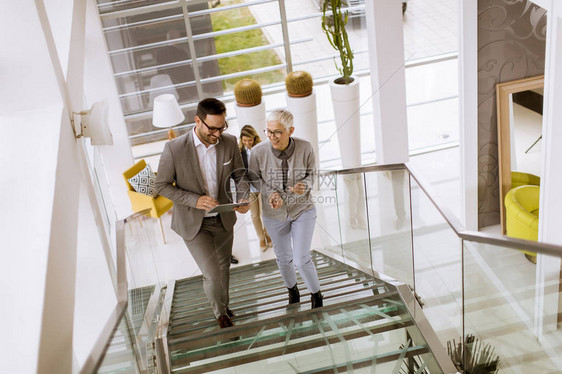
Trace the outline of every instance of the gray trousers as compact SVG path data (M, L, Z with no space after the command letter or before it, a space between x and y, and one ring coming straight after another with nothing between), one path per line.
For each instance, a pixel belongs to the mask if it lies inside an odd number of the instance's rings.
M263 221L267 231L272 239L279 269L284 281L285 286L289 288L293 287L297 282L295 267L297 268L306 286L310 293L315 293L321 290L316 269L310 255L312 239L316 222L316 210L313 206L312 208L301 213L297 219L293 220L289 217L286 221L280 221L263 216Z
M229 303L229 284L231 259L233 240L233 229L226 231L223 227L219 216L216 218L204 218L202 226L197 235L191 241L184 240L192 256L196 262L203 275L203 287L216 318L224 314Z

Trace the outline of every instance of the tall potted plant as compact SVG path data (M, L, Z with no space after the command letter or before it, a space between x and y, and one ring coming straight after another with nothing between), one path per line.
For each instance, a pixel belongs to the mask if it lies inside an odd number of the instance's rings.
M330 88L333 105L340 151L343 167L349 168L361 165L360 132L360 121L359 110L360 106L359 95L359 80L353 75L353 52L350 45L346 28L348 17L348 11L342 12L342 0L325 0L323 4L322 27L331 45L339 54L340 65L335 61L336 67L341 76L330 82Z
M353 52L350 45L346 28L348 17L348 11L342 12L342 0L324 0L323 6L322 27L331 45L339 54L340 65L334 61L337 69L341 76L330 82L330 89L334 112L336 128L343 168L349 168L361 166L360 106L359 81L357 77L353 76ZM366 230L365 190L360 175L343 175L346 189L346 201L348 208L348 222L353 229Z

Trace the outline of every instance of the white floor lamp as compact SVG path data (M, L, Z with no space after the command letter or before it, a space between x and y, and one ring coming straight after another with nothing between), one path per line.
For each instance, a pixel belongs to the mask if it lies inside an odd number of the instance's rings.
M168 133L168 139L170 140L176 137L172 127L181 123L186 119L174 95L170 94L163 94L158 96L154 99L153 112L153 126L160 128L169 128Z

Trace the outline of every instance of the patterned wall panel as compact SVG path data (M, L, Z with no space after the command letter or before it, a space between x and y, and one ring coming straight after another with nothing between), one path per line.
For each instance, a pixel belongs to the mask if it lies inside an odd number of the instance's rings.
M500 221L497 126L496 111L496 84L532 76L544 74L546 27L546 11L528 0L479 0L478 5L478 160L478 171L479 175L478 196L479 228L496 224Z

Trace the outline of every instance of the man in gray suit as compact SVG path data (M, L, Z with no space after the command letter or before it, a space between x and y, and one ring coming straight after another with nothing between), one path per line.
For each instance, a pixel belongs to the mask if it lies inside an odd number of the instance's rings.
M231 319L234 315L228 307L229 301L229 271L231 260L233 237L233 227L236 221L236 212L208 213L216 205L232 202L230 178L234 179L236 186L236 197L239 202L246 198L249 192L249 184L246 179L244 166L235 136L224 133L228 126L226 119L226 108L222 102L213 98L208 98L199 102L195 119L196 124L193 130L166 143L160 158L156 183L157 192L174 202L174 206L171 225L172 229L182 237L202 273L204 289L220 328L233 326ZM250 209L248 204L234 209L241 213L245 213Z

